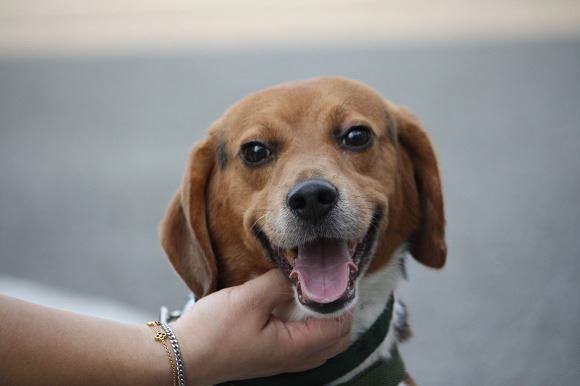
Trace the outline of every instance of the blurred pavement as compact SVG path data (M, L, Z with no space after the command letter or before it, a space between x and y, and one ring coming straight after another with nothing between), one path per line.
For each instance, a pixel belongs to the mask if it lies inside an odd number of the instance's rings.
M35 281L12 277L4 275L0 275L0 294L13 297L30 302L60 309L127 323L143 323L157 318L150 314L131 306L117 301L111 298L100 297L83 294L75 293L75 291L61 289L51 286L39 284Z

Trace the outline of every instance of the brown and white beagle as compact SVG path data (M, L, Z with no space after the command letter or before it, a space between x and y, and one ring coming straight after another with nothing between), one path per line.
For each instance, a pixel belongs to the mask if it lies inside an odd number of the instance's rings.
M444 208L437 160L429 138L415 117L406 110L387 101L366 85L342 78L321 78L279 85L248 96L229 109L210 127L206 140L196 145L191 152L182 185L171 202L161 226L162 245L175 269L198 298L224 287L238 285L275 267L286 273L295 293L295 304L280 313L286 319L333 316L349 311L353 313L352 341L368 339L368 331L388 325L369 353L350 366L333 369L335 376L314 381L301 379L298 384L347 384L364 375L379 362L388 362L396 351L397 342L407 335L405 307L393 296L397 284L404 275L404 262L408 252L421 263L434 268L443 267L446 257ZM404 374L395 384L413 384L409 376Z

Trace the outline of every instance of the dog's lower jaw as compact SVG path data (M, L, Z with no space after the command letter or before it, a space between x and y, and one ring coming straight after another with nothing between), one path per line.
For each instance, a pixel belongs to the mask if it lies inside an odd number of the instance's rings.
M357 282L357 297L347 312L352 312L353 316L351 336L353 342L357 340L363 333L369 329L379 316L404 275L402 261L406 259L407 251L406 245L402 245L395 252L386 266L370 274L363 276ZM397 344L396 326L400 323L400 315L396 310L401 306L396 298L395 308L389 330L385 339L373 353L355 369L329 384L336 385L349 381L380 359L388 359L392 348ZM316 313L301 305L296 297L294 303L276 309L275 315L284 320L300 320L310 317L326 317L334 315L324 315Z

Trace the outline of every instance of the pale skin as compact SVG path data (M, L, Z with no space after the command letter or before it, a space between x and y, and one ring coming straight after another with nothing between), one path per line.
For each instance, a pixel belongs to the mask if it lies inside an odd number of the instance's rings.
M181 346L188 385L209 385L229 380L253 378L287 372L301 371L321 365L329 358L343 351L350 343L351 316L347 313L339 318L309 319L302 321L284 322L272 316L272 311L278 306L292 301L292 293L287 280L278 270L273 270L241 286L224 289L201 299L172 326ZM10 385L53 384L114 385L171 385L169 359L161 344L153 340L153 330L145 325L129 325L44 307L0 295L0 343L0 372L3 381Z

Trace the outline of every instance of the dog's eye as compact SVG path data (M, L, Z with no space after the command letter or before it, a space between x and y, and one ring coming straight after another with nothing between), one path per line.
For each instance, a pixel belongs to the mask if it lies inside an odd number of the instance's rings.
M345 147L349 149L356 150L364 150L371 144L372 140L372 134L370 129L365 126L360 125L351 127L341 138L341 144Z
M272 154L271 150L265 145L259 142L254 141L242 145L241 150L241 156L244 161L248 164L253 166L257 166L262 164L266 162L271 158Z

